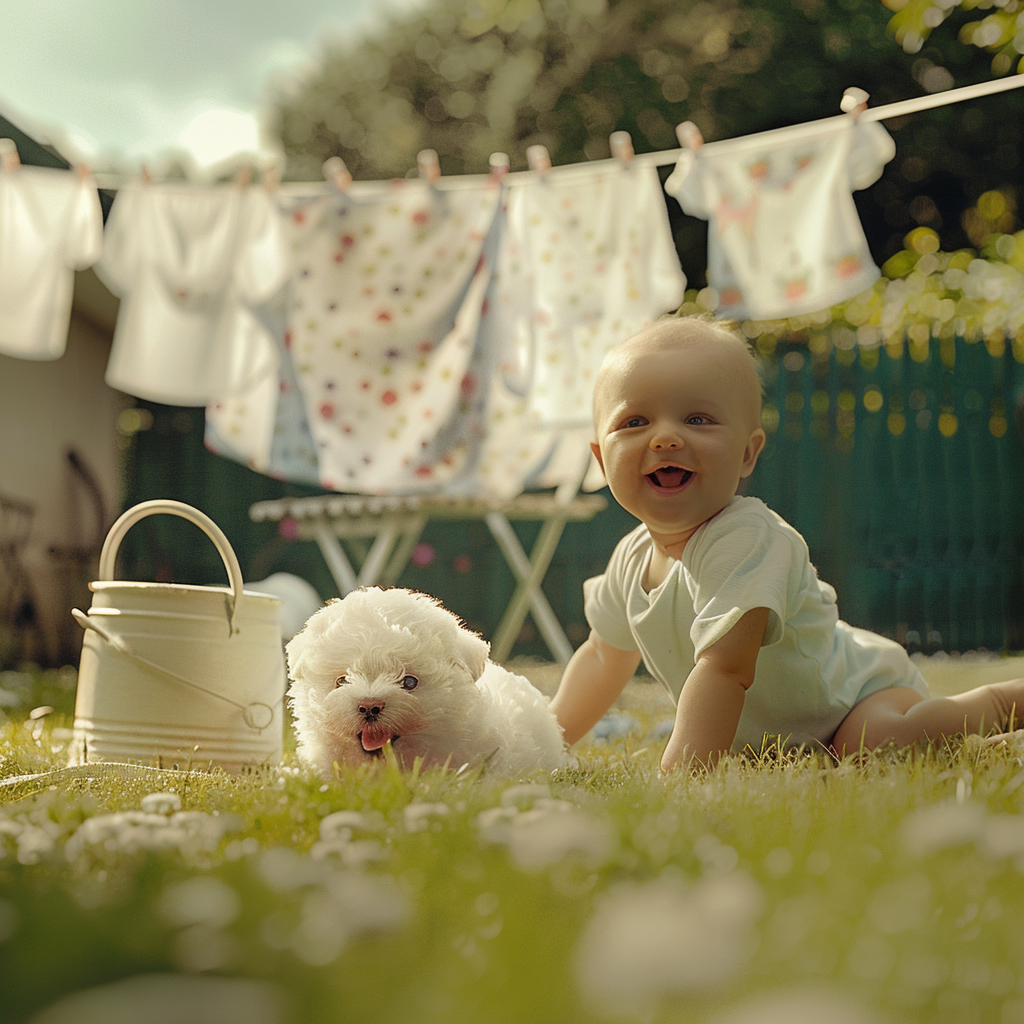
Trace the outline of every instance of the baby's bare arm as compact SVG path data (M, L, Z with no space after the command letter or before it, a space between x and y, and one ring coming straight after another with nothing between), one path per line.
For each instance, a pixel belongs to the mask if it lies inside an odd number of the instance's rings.
M726 635L703 652L688 676L678 702L675 724L661 761L662 770L695 763L710 767L732 744L742 710L746 691L753 682L756 661L768 622L768 608L758 608L747 612Z
M589 637L575 653L567 665L551 707L568 743L573 744L589 731L615 701L637 669L640 661L640 652L622 650L607 643L592 630Z

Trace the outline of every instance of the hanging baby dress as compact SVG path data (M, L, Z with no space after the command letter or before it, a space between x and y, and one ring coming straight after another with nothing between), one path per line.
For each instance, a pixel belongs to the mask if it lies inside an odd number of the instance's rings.
M281 230L281 218L272 194L262 187L204 186L134 182L119 191L108 219L104 252L96 271L112 292L122 298L106 379L109 386L148 400L183 406L204 405L247 389L277 368L276 345L255 310L280 288L288 268Z
M25 359L50 360L59 358L65 351L74 288L74 271L88 268L99 258L102 242L102 215L94 180L77 172L21 165L10 171L0 171L0 353Z
M767 319L801 315L847 300L872 285L879 275L870 253L851 194L874 183L896 151L891 138L881 125L844 115L792 128L703 145L696 153L685 151L665 187L686 213L709 221L708 280L719 293L718 314L735 318Z

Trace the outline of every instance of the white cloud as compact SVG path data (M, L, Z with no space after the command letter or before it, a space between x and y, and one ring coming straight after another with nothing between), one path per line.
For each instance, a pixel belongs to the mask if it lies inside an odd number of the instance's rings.
M355 39L378 23L382 11L408 11L426 0L293 0L288 5L275 0L180 0L172 5L160 0L38 0L28 3L8 0L2 10L4 31L0 35L0 111L29 132L69 149L69 156L155 160L187 139L199 163L209 163L211 150L207 111L223 111L224 142L233 136L242 148L251 149L252 127L243 118L257 119L272 78L306 68L319 52L319 40L327 36Z

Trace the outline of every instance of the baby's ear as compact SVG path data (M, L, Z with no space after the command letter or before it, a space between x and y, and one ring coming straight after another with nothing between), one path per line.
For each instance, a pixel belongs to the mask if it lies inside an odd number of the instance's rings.
M489 653L489 643L478 635L464 628L460 628L453 647L453 657L456 663L464 667L475 681L482 675L486 666Z

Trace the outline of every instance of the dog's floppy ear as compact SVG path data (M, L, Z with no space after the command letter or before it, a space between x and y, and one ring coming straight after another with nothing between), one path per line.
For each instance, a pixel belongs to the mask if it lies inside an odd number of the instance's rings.
M333 615L325 614L327 608L334 604L338 603L338 599L330 599L324 607L320 609L311 616L300 631L286 645L285 650L289 677L294 679L300 671L304 656L310 647L320 639L333 619Z
M463 627L459 629L452 648L452 655L455 662L465 668L475 682L482 675L486 666L490 649L488 642L477 634Z

